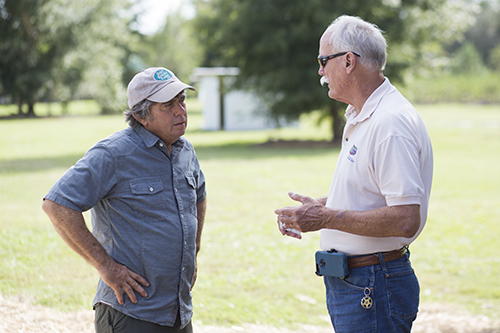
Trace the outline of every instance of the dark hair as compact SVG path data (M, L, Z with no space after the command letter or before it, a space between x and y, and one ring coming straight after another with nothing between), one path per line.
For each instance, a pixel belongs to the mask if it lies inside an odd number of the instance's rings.
M134 114L139 118L143 119L148 118L146 119L151 119L151 106L157 103L146 99L135 105L130 109L123 112L124 117L125 115L126 120L131 127L135 128L143 125L135 119Z

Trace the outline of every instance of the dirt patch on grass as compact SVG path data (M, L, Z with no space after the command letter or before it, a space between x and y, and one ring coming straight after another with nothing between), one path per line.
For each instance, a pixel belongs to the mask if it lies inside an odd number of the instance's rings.
M93 333L93 311L89 310L85 311L65 312L32 304L27 297L0 296L0 333L64 333L68 332ZM464 310L437 304L425 304L421 306L419 315L411 332L419 333L500 333L500 322L491 318L471 314ZM240 332L253 333L333 333L332 327L324 326L298 325L298 329L294 330L284 329L265 325L247 324L229 327L209 326L194 322L194 333L236 333Z

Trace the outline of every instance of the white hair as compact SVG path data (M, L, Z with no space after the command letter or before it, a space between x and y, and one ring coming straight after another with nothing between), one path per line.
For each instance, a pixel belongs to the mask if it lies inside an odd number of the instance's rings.
M325 32L329 34L328 41L334 52L353 52L357 53L361 56L359 60L362 64L374 71L383 71L386 65L387 51L387 43L380 29L375 25L365 21L358 17L343 15L332 22Z

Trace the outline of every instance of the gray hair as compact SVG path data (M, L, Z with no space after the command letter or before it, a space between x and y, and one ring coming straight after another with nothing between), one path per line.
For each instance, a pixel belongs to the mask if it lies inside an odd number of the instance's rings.
M387 43L380 29L375 25L365 21L358 17L344 15L339 17L327 28L326 32L330 33L329 40L330 46L338 52L347 52L345 51L355 52L361 55L360 62L373 71L383 71L386 65L387 51Z
M142 119L148 118L147 119L151 120L151 106L157 103L146 99L135 105L130 109L123 112L124 117L128 123L132 128L136 128L143 125L135 119L134 114L139 118Z

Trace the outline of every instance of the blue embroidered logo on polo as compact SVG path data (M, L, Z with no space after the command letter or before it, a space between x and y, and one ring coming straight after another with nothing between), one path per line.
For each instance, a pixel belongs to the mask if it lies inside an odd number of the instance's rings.
M348 154L347 158L349 161L354 163L354 159L351 156L353 156L357 153L358 147L357 148L354 144L353 146L350 150L349 152L350 156L349 156Z
M172 78L172 74L168 71L164 69L160 69L154 73L154 76L155 80L160 81L166 81Z

